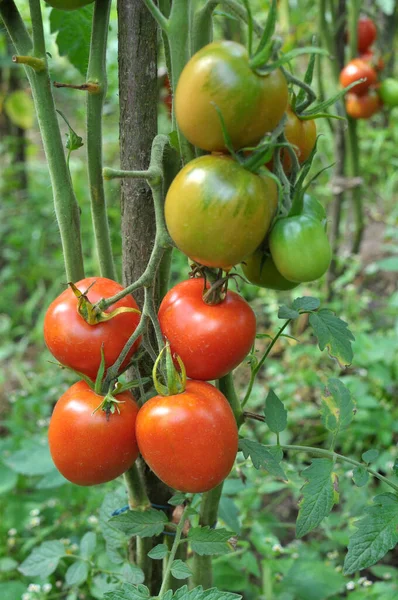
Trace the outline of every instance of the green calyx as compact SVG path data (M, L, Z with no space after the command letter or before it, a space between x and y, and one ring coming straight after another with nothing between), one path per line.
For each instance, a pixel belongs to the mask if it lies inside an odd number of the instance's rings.
M100 310L97 306L92 304L88 298L87 293L90 288L88 288L85 292L81 292L72 282L67 282L78 300L77 310L81 317L90 325L95 325L101 322L108 321L120 314L130 312L140 314L140 311L136 309L128 307L120 307L108 313ZM95 281L91 284L94 285Z
M179 394L185 391L187 377L185 367L181 358L177 355L173 355L168 340L156 360L152 371L154 386L159 395L164 396L170 396ZM159 378L159 374L160 374L166 383L162 383ZM177 362L179 368L175 367Z

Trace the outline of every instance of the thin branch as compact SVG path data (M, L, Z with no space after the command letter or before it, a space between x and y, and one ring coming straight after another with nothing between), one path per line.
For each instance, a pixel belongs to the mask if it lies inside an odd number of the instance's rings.
M153 1L154 0L144 0L144 3L154 18L157 22L159 26L162 30L167 31L168 25L169 25L169 21L163 14Z

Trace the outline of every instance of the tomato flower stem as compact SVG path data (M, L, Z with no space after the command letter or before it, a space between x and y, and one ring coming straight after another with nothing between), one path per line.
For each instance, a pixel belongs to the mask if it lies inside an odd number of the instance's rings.
M46 69L46 64L43 59L30 56L26 56L14 55L12 58L12 62L19 64L23 64L31 68L36 71L42 71Z
M87 75L87 84L96 85L98 89L97 93L88 93L87 98L87 158L89 185L90 191L92 220L101 276L116 280L116 274L113 257L107 214L106 202L102 172L102 111L107 89L106 58L106 50L109 26L111 0L103 0L94 4L94 9L89 60Z
M171 572L173 561L174 561L181 538L185 522L189 508L189 503L185 508L182 514L176 530L175 538L168 558L167 565L165 569L163 577L163 581L158 596L160 600L164 597L167 592L169 588L169 576Z

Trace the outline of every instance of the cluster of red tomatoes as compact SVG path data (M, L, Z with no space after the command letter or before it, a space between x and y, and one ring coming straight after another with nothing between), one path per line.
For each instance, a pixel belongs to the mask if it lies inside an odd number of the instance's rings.
M379 93L380 84L378 80L378 73L384 69L384 62L382 58L376 54L371 48L377 36L377 29L372 19L365 17L361 17L358 22L357 34L358 38L358 48L359 56L348 63L340 73L340 81L344 88L360 79L364 79L364 81L356 85L345 97L345 102L347 114L354 119L367 119L374 115L381 107L382 104Z

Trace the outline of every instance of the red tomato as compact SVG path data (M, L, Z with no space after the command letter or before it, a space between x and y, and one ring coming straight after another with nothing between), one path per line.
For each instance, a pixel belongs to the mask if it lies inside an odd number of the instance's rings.
M358 38L358 52L365 52L372 44L375 40L377 36L377 29L374 22L370 18L366 17L361 17L358 22L358 28L357 32Z
M55 358L64 365L95 379L101 360L101 345L104 344L104 352L106 368L110 366L115 362L129 338L135 330L140 320L140 315L136 313L125 313L118 315L106 322L90 325L81 317L77 310L78 300L69 287L53 301L46 312L44 323L44 335L47 346ZM121 285L109 279L98 277L82 279L76 285L80 291L85 292L92 283L87 295L91 303L97 303L100 299L110 297L123 290ZM104 312L110 312L120 307L139 308L131 295L127 295ZM123 366L128 362L140 344L140 337L134 344L127 357Z
M356 58L349 62L343 69L340 74L340 82L343 87L347 87L349 85L362 78L365 78L366 80L352 88L352 91L359 96L366 94L370 86L374 85L377 81L377 75L374 69L365 61L359 58Z
M101 409L92 414L105 398L97 394L83 381L79 381L67 390L58 401L54 409L49 428L49 443L51 455L57 468L67 480L79 485L88 486L113 480L131 467L138 455L138 450L135 433L135 424L139 409L131 393L127 391L115 396L121 403L117 405L120 410L108 415Z
M159 321L164 336L170 343L172 352L178 354L184 363L188 377L203 380L213 380L224 376L240 364L248 354L255 340L256 328L256 318L250 306L240 295L232 291L228 291L226 297L221 303L214 305L206 304L202 298L204 284L203 279L199 278L181 282L170 290L163 299L159 311Z
M375 93L358 96L352 93L348 93L345 98L345 103L347 114L354 119L367 119L374 115L379 110L381 105L379 96Z
M315 120L300 120L289 106L286 112L287 114L287 119L284 131L287 141L295 146L296 146L295 151L299 160L300 165L307 160L311 153L316 143L317 130ZM288 172L291 170L291 161L288 151L284 148L283 153L282 163L285 171Z
M177 490L188 493L205 492L217 486L226 478L233 466L238 446L238 430L232 410L224 395L212 385L201 381L188 380L184 392L170 396L156 396L144 404L137 417L136 434L139 449L145 461L152 470L164 483Z

